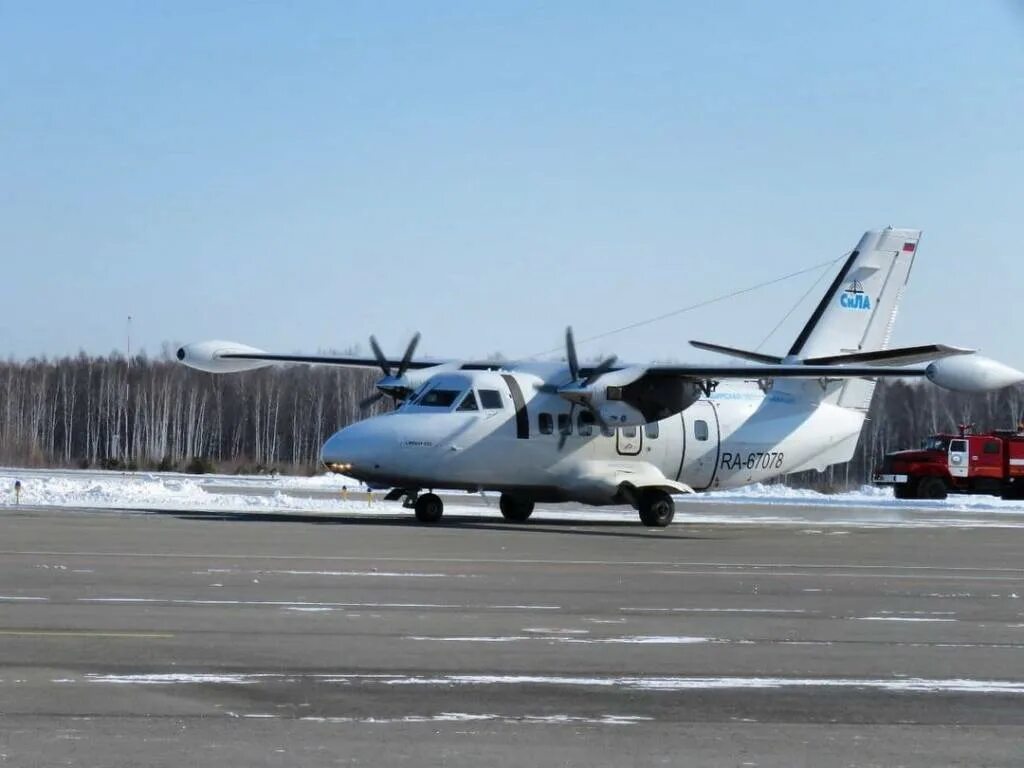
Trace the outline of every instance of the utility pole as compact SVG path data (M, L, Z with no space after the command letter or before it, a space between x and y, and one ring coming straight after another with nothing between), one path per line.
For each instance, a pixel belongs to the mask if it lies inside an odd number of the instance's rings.
M130 432L129 426L130 402L130 379L131 357L131 328L132 316L128 314L126 326L126 348L125 413L125 435L123 456L126 465L128 461Z

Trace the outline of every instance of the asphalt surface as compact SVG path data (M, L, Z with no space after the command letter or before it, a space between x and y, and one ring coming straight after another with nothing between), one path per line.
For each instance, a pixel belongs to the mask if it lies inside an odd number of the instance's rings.
M652 531L620 521L539 521L519 527L467 515L428 529L396 517L7 509L0 516L0 764L18 766L552 765L854 766L1024 766L1024 531L1019 529L693 524Z

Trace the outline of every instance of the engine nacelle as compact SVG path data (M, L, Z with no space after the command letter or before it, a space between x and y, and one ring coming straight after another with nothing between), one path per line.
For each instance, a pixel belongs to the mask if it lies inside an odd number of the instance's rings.
M975 354L944 358L929 364L925 370L927 378L937 385L946 389L962 392L981 392L995 390L1024 382L1024 373L992 359Z
M223 359L224 354L264 354L263 350L246 345L228 341L214 340L185 345L179 348L176 355L178 360L189 367L212 373L228 373L248 371L269 366L271 362L251 360Z
M580 403L589 402L590 406L596 409L604 421L613 426L638 426L669 417L686 409L702 396L699 382L672 377L650 374L642 367L621 369L604 374L595 382L585 387L570 384L559 389L559 394L568 400Z

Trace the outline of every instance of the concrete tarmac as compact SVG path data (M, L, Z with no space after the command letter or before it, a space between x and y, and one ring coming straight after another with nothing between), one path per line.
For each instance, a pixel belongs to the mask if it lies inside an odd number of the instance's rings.
M506 523L455 514L434 528L396 517L25 509L0 515L0 765L294 766L341 765L479 766L699 765L704 766L1021 766L1024 762L1024 533L1019 529L684 524L657 531L618 521Z

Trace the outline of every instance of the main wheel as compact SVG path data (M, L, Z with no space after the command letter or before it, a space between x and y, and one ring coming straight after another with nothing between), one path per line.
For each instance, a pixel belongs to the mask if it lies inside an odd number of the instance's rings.
M443 514L443 503L440 497L432 493L427 493L419 496L416 501L414 507L416 519L422 523L437 523L441 518Z
M668 493L657 489L649 489L642 492L639 504L639 514L641 522L647 527L666 527L671 523L674 517L674 501Z
M534 509L534 502L530 500L524 500L515 498L507 494L502 494L499 503L500 510L505 520L512 522L525 522L531 515Z
M922 499L933 499L938 500L947 498L947 487L942 478L932 476L923 478L918 485L918 497Z

